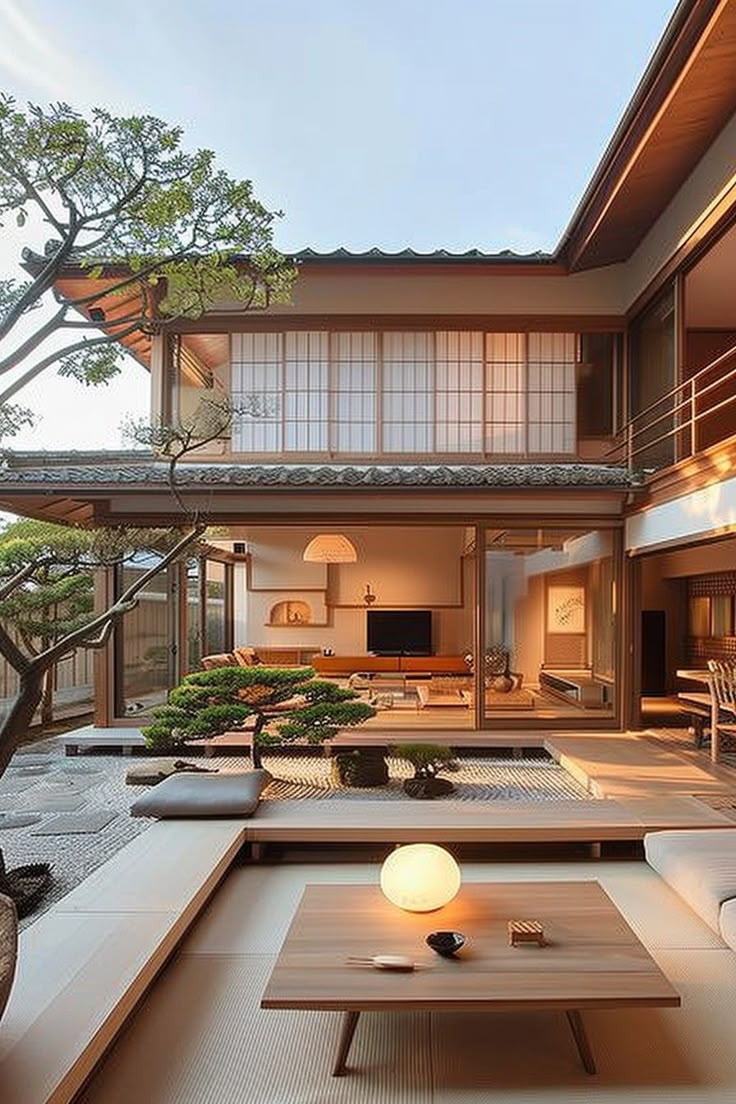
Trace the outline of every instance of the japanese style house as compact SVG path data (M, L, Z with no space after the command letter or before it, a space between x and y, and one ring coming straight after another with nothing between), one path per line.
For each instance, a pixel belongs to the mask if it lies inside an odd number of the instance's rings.
M554 254L306 251L296 255L300 271L290 304L253 312L225 302L194 323L160 323L153 338L137 338L130 350L151 372L151 415L173 420L193 414L202 398L229 394L240 411L229 438L183 462L178 475L182 496L221 528L210 555L158 577L97 664L96 720L99 725L133 724L206 654L248 645L270 663L312 662L335 677L361 672L385 676L383 726L405 713L421 724L452 729L619 728L638 724L641 697L677 692L677 669L736 654L736 2L690 1L680 4ZM15 513L75 524L169 525L181 520L166 486L165 464L144 452L9 453L0 476L0 506ZM349 541L348 557L304 561L307 543L329 534ZM378 612L425 614L393 619L393 635L369 647ZM101 600L124 585L133 565L105 580ZM70 295L87 276L71 269L57 288Z

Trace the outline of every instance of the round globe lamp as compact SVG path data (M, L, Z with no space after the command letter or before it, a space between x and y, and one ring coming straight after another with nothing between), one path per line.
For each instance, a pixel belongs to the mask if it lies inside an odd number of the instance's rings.
M385 860L381 869L380 880L381 890L388 900L404 910L416 912L428 912L442 908L456 896L461 884L461 877L458 865L452 855L440 846L433 844L411 844L396 848Z

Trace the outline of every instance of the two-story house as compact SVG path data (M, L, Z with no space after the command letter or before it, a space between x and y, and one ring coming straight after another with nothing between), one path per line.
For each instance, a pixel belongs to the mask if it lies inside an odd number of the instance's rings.
M687 0L680 4L554 254L303 252L291 303L255 313L228 301L195 322L170 324L132 350L151 372L151 413L169 420L191 415L203 398L228 395L238 410L230 438L183 462L178 477L181 495L220 529L211 556L160 576L97 664L97 724L133 723L204 655L249 645L270 662L311 662L337 677L365 670L385 675L390 723L454 729L619 728L639 723L641 697L677 692L679 668L736 653L736 68L736 1ZM180 520L167 488L165 464L139 451L127 453L11 453L0 476L0 507L17 513L80 524L172 524ZM86 275L70 270L57 290L70 295ZM106 580L107 597L122 586L132 566Z

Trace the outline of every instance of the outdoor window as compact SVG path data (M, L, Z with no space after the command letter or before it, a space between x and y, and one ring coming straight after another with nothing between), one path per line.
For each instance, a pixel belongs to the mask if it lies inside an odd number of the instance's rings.
M201 561L197 559L192 559L187 562L186 573L186 607L187 671L193 671L198 669L201 660L202 650Z
M205 640L204 649L207 654L220 654L228 650L230 637L228 591L228 570L226 564L213 560L206 560L205 589Z
M621 415L619 392L621 377L621 335L610 333L580 334L580 347L577 377L578 431L581 437L611 436Z
M231 343L231 388L236 414L232 442L233 451L257 454L388 455L570 455L576 448L576 379L579 341L574 334L484 334L479 331L298 332L234 334Z
M674 289L671 285L666 292L641 314L632 325L630 331L630 407L633 418L632 424L634 457L638 466L663 466L672 462L675 456L674 428L675 424L673 388L676 382L675 341L675 302Z
M174 678L173 664L175 656L172 647L173 634L172 568L153 577L139 594L136 607L119 623L115 634L116 690L118 715L135 715L149 712L152 706L163 703ZM116 588L118 596L156 562L153 556L141 554L117 572Z

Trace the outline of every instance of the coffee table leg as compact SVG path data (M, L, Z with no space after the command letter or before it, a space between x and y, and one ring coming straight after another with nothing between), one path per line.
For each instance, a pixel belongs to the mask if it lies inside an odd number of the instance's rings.
M336 1057L332 1072L332 1076L344 1076L346 1072L346 1063L360 1013L356 1011L346 1011L344 1013Z
M578 1010L568 1010L566 1014L579 1054L583 1067L588 1074L593 1074L597 1073L596 1065L581 1015Z

